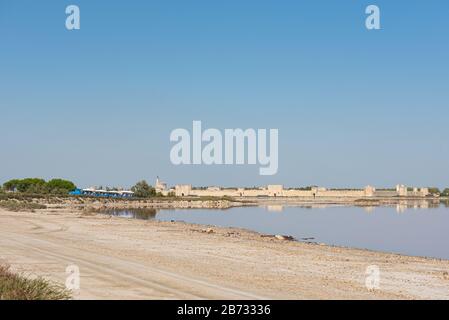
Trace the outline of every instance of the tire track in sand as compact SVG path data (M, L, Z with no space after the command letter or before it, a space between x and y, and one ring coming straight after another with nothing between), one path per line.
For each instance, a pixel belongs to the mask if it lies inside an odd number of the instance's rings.
M95 278L103 278L104 282L109 286L113 284L124 286L134 291L139 290L144 294L140 298L148 298L155 295L171 299L247 299L267 299L258 295L214 284L208 282L152 267L135 262L114 257L91 253L80 249L68 248L62 245L22 234L18 235L7 231L13 237L3 238L2 241L6 240L27 250L47 257L51 257L56 260L62 262L66 266L70 264L75 264L80 267L81 273L93 274Z

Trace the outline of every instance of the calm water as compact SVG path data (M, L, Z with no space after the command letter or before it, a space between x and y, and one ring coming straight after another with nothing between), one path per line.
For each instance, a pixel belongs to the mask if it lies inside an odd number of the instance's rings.
M244 228L268 234L280 234L293 236L297 239L342 246L361 248L419 256L425 256L449 259L449 205L422 202L402 203L394 206L370 207L327 206L317 207L286 207L278 206L234 208L226 210L193 209L173 210L129 210L109 211L104 213L131 218L185 221L191 223Z

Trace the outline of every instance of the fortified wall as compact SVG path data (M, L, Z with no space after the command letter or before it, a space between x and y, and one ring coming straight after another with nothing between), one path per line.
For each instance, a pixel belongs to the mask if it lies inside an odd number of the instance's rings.
M210 196L217 197L295 197L322 198L359 198L382 197L394 197L398 196L407 197L426 197L429 193L428 188L408 188L402 185L398 185L395 190L377 190L371 186L367 186L363 189L329 189L317 187L313 187L307 190L301 189L286 189L281 185L269 185L265 187L248 189L249 188L222 188L218 187L198 188L194 188L190 185L176 185L175 190L175 196L197 196L206 197Z

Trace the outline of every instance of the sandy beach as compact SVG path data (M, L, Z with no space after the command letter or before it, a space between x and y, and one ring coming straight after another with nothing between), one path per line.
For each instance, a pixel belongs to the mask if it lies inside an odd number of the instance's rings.
M144 221L114 217L67 208L51 208L34 212L11 212L0 209L0 261L9 263L15 271L22 272L32 277L41 276L65 284L67 265L79 266L81 277L81 290L74 293L74 299L449 299L449 261L423 258L282 240L239 229L201 226L177 222ZM368 290L365 285L367 266L378 265L380 272L380 288L375 290Z

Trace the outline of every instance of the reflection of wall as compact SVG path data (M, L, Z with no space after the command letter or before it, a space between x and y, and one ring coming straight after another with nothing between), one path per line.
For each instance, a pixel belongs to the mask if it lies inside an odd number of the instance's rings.
M407 207L407 205L399 203L399 204L396 205L396 209L397 213L404 213L406 211Z
M364 211L367 213L372 213L375 209L375 207L373 206L366 206L368 207L364 207Z
M421 209L437 208L441 205L440 204L439 200L433 200L425 199L421 200L415 199L407 199L409 200L403 199L405 200L400 200L396 205L396 210L398 213L402 213L406 211L406 209L416 209L414 210Z
M283 206L281 205L268 205L267 208L268 211L273 212L282 212L283 210Z

